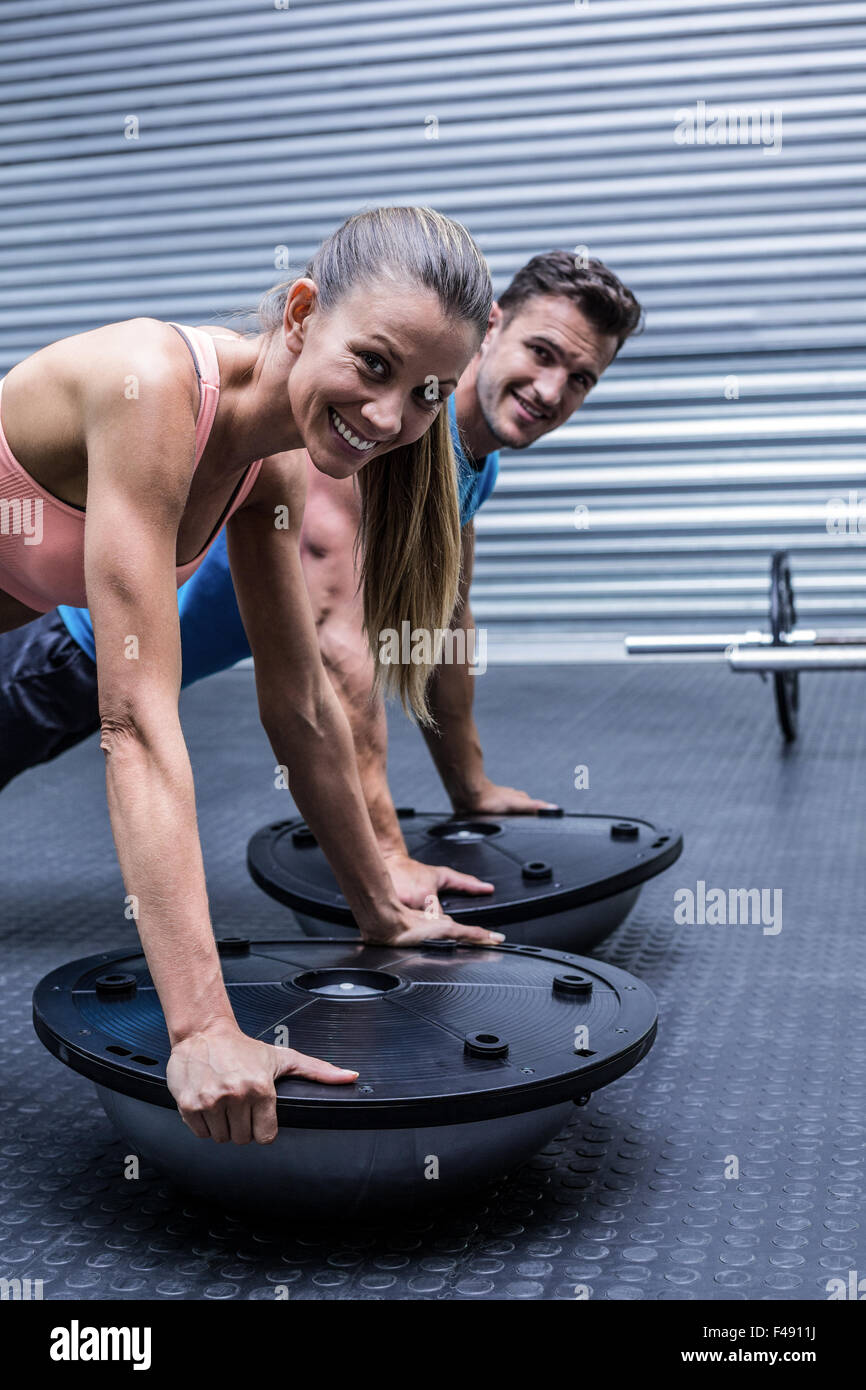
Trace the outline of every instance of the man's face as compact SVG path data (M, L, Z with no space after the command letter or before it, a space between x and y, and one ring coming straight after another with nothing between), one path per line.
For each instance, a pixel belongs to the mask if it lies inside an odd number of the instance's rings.
M570 299L554 295L537 295L525 302L507 323L496 305L483 347L477 379L477 393L485 423L503 447L521 450L564 423L576 411L615 355L618 340L597 330Z

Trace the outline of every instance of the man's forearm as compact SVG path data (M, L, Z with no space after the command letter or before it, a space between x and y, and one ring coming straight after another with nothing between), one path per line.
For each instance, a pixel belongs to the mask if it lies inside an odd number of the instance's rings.
M461 582L454 624L454 635L458 640L453 643L449 655L463 655L463 662L440 662L431 679L428 696L435 727L422 730L429 750L455 811L474 804L486 781L480 739L473 713L476 674L466 658L476 650L474 623L469 600L474 564L475 543L474 528L471 522L463 528L461 539Z
M484 762L479 734L473 713L475 677L468 662L438 665L430 683L429 704L436 728L423 728L424 737L441 779L455 808L472 803L485 780ZM464 618L471 626L471 615L467 611Z

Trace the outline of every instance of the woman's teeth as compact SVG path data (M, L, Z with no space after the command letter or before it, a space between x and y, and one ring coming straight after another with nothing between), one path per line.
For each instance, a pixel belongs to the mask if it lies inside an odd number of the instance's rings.
M329 407L330 417L335 427L345 440L354 448L360 452L366 452L375 447L375 441L368 441L358 437L343 420L333 407Z

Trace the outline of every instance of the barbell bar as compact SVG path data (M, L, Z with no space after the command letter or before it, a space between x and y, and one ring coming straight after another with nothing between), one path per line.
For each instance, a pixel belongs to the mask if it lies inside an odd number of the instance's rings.
M772 675L779 726L787 742L793 742L797 736L799 707L799 674L803 671L845 671L866 669L866 629L812 629L797 628L793 585L788 554L780 551L773 554L771 561L769 631L753 630L738 634L711 634L656 636L626 636L625 645L628 656L716 654L726 656L731 671Z
M735 647L741 649L774 647L771 633L756 630L738 634L715 634L655 636L630 636L625 639L628 655L671 654L713 654L724 655ZM796 628L786 635L785 645L796 648L847 646L859 647L866 644L866 630L829 629L823 630Z
M727 655L730 669L735 671L762 672L826 670L831 671L866 669L866 643L861 641L861 645L830 648L818 647L801 649L780 647L763 650L734 646L728 650Z

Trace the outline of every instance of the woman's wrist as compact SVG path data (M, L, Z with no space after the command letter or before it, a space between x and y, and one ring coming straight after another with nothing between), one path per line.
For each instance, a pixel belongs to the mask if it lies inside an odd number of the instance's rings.
M170 996L167 1000L161 999L170 1040L173 1046L194 1035L216 1031L229 1032L239 1030L225 986L218 958L215 963L218 976L209 982L209 987L196 989L192 988L177 990L177 998L174 990L162 991Z
M173 1047L195 1036L218 1033L229 1034L241 1031L233 1014L230 1009L227 1014L215 1014L191 1020L186 1020L175 1027L167 1024L170 1042Z

